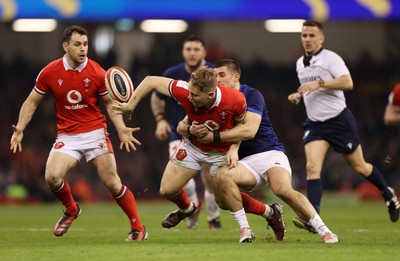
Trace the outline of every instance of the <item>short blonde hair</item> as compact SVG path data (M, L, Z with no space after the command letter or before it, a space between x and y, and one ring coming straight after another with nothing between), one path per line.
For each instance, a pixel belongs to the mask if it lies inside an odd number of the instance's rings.
M193 87L197 88L202 92L206 92L214 90L217 85L217 74L214 69L212 69L207 67L203 67L198 70L194 72L191 74L190 83Z

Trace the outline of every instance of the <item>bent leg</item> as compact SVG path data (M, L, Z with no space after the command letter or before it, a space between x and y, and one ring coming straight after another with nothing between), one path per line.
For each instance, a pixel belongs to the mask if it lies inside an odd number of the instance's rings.
M307 172L307 196L309 200L318 213L320 212L320 207L323 191L321 179L321 172L324 159L327 152L330 146L329 143L323 140L317 140L305 144L305 151L307 162L306 166Z
M122 184L117 172L116 164L114 154L108 153L99 156L93 159L93 163L97 170L100 179L113 196L117 203L121 208L127 216L130 222L131 230L143 231L145 230L143 225L141 222L138 209L136 203L135 197L129 188Z
M208 218L207 216L208 221L214 220L215 219L219 217L220 213L220 209L215 199L212 184L211 185L210 166L207 164L202 164L201 175L202 182L205 188L204 195L204 196Z
M190 207L190 201L186 195L183 189L184 185L199 172L196 170L185 168L174 163L169 161L164 172L163 176L161 180L160 189L160 195L165 198L175 203L179 208L183 210Z
M369 181L378 188L381 192L385 201L390 201L393 195L389 189L387 184L383 176L378 169L369 163L367 163L364 159L361 145L359 145L355 151L350 154L344 154L343 156L353 170L358 174L362 175Z
M70 169L74 167L78 162L78 160L71 156L63 153L56 152L50 154L47 161L46 165L45 174L45 180L50 189L53 193L60 201L65 207L67 212L73 215L78 214L78 207L73 197L70 187L68 183L64 178Z
M275 194L289 205L301 219L308 221L309 223L316 231L320 236L322 238L326 241L324 238L327 234L332 236L332 233L329 229L324 223L318 214L315 209L306 197L298 191L294 190L291 184L291 176L287 170L279 167L273 167L267 171L268 180L270 184L271 188Z

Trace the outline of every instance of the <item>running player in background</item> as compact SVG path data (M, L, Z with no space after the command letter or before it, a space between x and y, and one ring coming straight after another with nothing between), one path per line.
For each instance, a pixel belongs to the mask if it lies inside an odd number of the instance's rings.
M303 124L305 134L303 138L307 163L307 196L319 214L323 191L321 179L321 171L325 155L331 147L338 153L342 154L349 165L356 173L363 176L380 190L388 209L391 221L396 222L399 217L399 204L393 189L388 186L383 176L376 167L365 161L359 139L357 125L353 115L346 105L344 91L353 90L353 82L349 71L341 57L332 51L323 48L324 38L324 29L322 24L316 21L305 21L302 26L301 39L305 55L298 59L296 65L298 77L301 84L297 91L287 96L290 103L297 105L303 98L306 110L307 118ZM296 226L314 232L313 228L304 219L295 217L293 221Z
M223 142L237 142L241 141L239 151L239 160L236 168L230 168L226 165L220 168L216 177L212 177L216 199L221 208L229 210L239 225L245 227L245 212L263 216L274 231L277 240L284 240L285 229L282 214L282 207L277 203L266 205L252 198L245 193L241 193L239 189L250 191L264 188L269 184L274 194L287 203L299 216L308 221L326 243L338 243L339 239L324 223L314 208L304 195L292 188L291 168L283 146L279 141L272 127L263 95L256 89L240 83L241 71L240 66L236 61L229 59L217 61L215 68L218 75L218 83L239 90L245 95L247 104L247 112L243 124L238 125L231 129L219 133L219 139ZM206 144L213 140L213 133L209 133L199 140ZM183 134L186 127L181 121L179 128L179 133Z
M21 108L17 125L12 125L13 133L10 143L10 148L14 153L22 151L23 132L35 113L36 109L48 92L52 92L54 99L58 131L56 140L50 152L45 169L45 180L50 189L65 207L66 209L63 215L56 224L54 230L54 235L59 237L65 234L75 219L82 213L78 204L74 199L69 185L65 177L70 170L85 156L87 162L91 161L97 170L99 178L113 196L130 221L130 231L127 241L139 241L147 239L148 234L141 222L133 193L122 183L117 173L116 163L111 142L108 137L106 122L106 116L102 114L99 105L99 97L104 102L109 116L117 131L121 142L120 149L124 147L129 153L131 149L136 150L135 144L140 145L140 142L133 137L132 133L140 129L126 127L121 116L114 113L112 109L112 100L107 91L104 83L105 71L101 66L87 57L88 49L88 39L87 32L84 28L75 25L64 29L62 46L65 52L63 57L48 64L38 75L35 86Z
M151 98L151 106L156 123L156 128L155 135L158 140L163 141L169 138L169 156L171 157L175 151L182 137L177 133L176 129L179 121L183 119L186 115L185 109L175 100L168 96L163 95L153 91ZM205 42L197 36L192 35L183 40L182 55L185 61L167 69L162 76L169 78L180 80L189 81L191 74L200 68L205 66L211 68L215 67L213 64L205 60L206 56L206 49ZM204 194L204 198L208 217L207 217L209 229L215 230L221 229L220 214L220 210L215 200L211 185L210 186L209 167L207 164L203 164L201 170L201 178L205 187ZM184 189L189 199L196 204L199 208L198 212L194 215L188 218L186 224L188 229L194 229L198 223L198 216L202 207L201 201L199 199L196 190L196 184L194 179L190 179L184 187ZM170 122L165 118L165 107L167 101L170 104L172 113L169 118Z

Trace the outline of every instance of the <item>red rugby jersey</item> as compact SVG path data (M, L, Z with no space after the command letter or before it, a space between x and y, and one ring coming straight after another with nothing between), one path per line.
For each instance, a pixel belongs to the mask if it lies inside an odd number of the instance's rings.
M394 88L389 97L389 105L395 107L395 109L400 110L400 83L394 87Z
M234 118L243 116L246 111L247 104L246 103L245 96L240 92L232 88L217 84L217 92L215 104L210 108L200 108L196 110L193 104L189 100L188 82L177 80L172 80L169 86L169 90L172 97L179 102L180 102L186 111L190 122L196 121L200 123L205 123L209 126L213 127L215 131L222 131L230 129L234 127L236 123L235 123ZM190 136L190 140L192 144L204 151L212 151L214 150L222 152L226 152L229 150L231 143L225 142L215 142L204 144L200 142L194 136Z
M92 60L88 59L74 70L68 64L65 57L56 60L48 64L38 75L34 89L40 94L44 95L49 91L53 94L57 123L58 133L62 133L73 134L87 132L97 129L106 128L106 117L101 112L99 105L99 97L107 94L104 80L105 74L105 70L97 63Z

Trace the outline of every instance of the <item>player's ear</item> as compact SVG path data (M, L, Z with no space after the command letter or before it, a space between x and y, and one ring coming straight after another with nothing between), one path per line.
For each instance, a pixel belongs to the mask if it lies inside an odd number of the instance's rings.
M67 42L63 42L62 47L63 45L63 49L66 53L67 50L68 44Z

